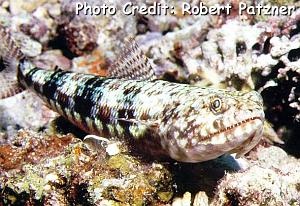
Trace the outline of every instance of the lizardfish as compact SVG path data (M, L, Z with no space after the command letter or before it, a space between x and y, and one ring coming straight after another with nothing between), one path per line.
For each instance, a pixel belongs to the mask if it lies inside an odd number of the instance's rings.
M153 68L147 58L134 43L127 47L116 64L111 67L109 76L105 77L60 70L46 70L36 67L29 58L25 56L7 32L2 27L0 31L1 41L1 49L0 53L7 66L0 73L0 98L5 98L13 95L25 89L33 90L49 107L86 132L107 138L121 138L142 152L154 156L168 156L177 161L190 162L199 162L213 159L226 153L237 152L239 156L248 153L260 140L262 135L264 119L263 102L259 93L255 91L248 92L221 90L223 89L206 88L185 84L173 83L157 79L154 74Z

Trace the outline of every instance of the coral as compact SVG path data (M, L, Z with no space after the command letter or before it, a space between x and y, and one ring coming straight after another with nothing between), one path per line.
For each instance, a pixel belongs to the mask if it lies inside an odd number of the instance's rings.
M245 171L237 173L227 173L218 186L218 189L214 198L211 204L214 205L288 205L296 205L300 203L300 193L298 187L300 180L299 170L300 162L294 158L287 155L284 151L277 147L272 146L268 148L261 147L255 152L251 153L255 156L252 161L248 162L250 165Z
M76 22L71 21L70 23L66 23L62 25L60 25L59 29L59 33L63 38L66 44L66 45L69 49L74 55L79 56L84 54L84 52L89 52L95 49L97 45L96 43L97 39L97 33L94 28L94 25L91 24L87 22Z
M124 19L119 7L124 4L124 0L112 1L99 1L89 0L87 1L76 1L79 2L86 3L90 5L100 5L105 3L109 6L113 6L117 8L117 13L114 15L107 15L91 16L82 14L74 16L74 12L75 10L74 6L70 6L72 1L66 1L62 2L61 7L62 15L60 19L60 33L60 37L64 39L67 44L67 48L76 55L82 55L83 53L87 53L93 50L98 45L97 49L107 57L110 59L114 58L116 54L115 51L118 51L121 42L120 39L124 39L136 34L136 24L134 16L128 16Z
M43 46L47 45L52 38L56 35L56 29L58 24L57 19L60 15L60 6L59 2L55 1L38 1L40 2L32 5L27 2L20 0L16 1L10 1L9 3L10 11L13 13L12 9L17 1L17 10L14 15L10 16L6 16L3 20L4 24L10 27L13 32L26 34L28 36L42 44Z
M61 205L76 204L107 204L105 203L129 205L161 204L169 202L173 194L172 187L172 178L170 173L161 164L151 163L143 163L136 158L129 155L124 152L125 148L120 148L121 153L110 155L106 153L98 154L90 150L78 139L71 135L43 135L36 133L26 131L22 131L18 135L12 145L0 145L0 204L23 204L34 205L34 203L45 204L57 204Z
M128 0L89 0L39 1L9 0L0 2L0 23L7 26L25 54L31 57L36 65L43 68L52 69L57 65L63 69L106 76L110 65L117 59L126 38L134 37L144 52L155 66L156 73L163 78L172 81L239 90L255 89L261 93L264 99L266 118L270 123L263 137L279 135L286 143L280 146L283 150L264 141L244 158L236 160L231 156L224 156L212 161L199 164L168 163L170 171L162 164L146 162L130 154L122 141L91 146L88 142L83 143L77 138L82 136L75 129L58 118L50 124L57 114L46 108L35 95L25 92L0 102L0 205L15 204L23 204L68 205L72 204L93 205L163 205L167 204L180 205L295 205L300 204L299 185L299 161L287 154L284 150L300 158L299 146L300 98L299 82L300 78L300 8L291 16L272 16L237 14L238 1L231 1L233 9L230 15L211 16L181 15L134 15L124 17L119 8ZM74 15L74 2L86 2L90 4L108 4L118 8L116 15L102 15L96 16ZM299 6L299 2L288 0L266 0L264 4L279 5L294 5ZM160 2L175 6L176 10L180 9L180 1L162 0ZM204 0L205 5L224 4L230 1ZM154 0L140 1L134 0L135 5L153 5ZM200 4L198 0L189 0L192 5ZM246 0L249 5L259 3ZM60 135L58 132L75 134Z
M191 193L188 192L184 193L184 194L182 198L174 198L172 205L173 206L180 206L187 205L191 205Z
M205 192L199 191L195 196L193 201L192 202L192 197L191 193L188 192L184 193L182 198L178 197L174 198L172 204L172 206L183 206L187 205L200 206L207 206L209 205L208 200L208 198Z
M207 193L205 193L201 191L199 192L195 195L195 196L193 204L193 206L206 206L210 205L208 203L208 198L206 194Z
M298 137L300 125L300 109L299 105L300 99L300 89L299 85L300 77L299 57L300 35L297 24L293 27L289 25L289 29L285 28L285 32L289 31L289 35L284 35L267 38L261 47L269 49L264 49L257 55L255 67L257 72L253 72L253 78L255 79L256 89L260 91L264 100L266 117L273 125L278 134L287 142L283 147L293 154L299 156L300 156L298 148L300 144L300 141ZM296 16L294 20L290 20L287 22L299 22L300 16Z
M28 2L29 1L19 0L10 0L9 3L10 10L12 14L16 15L18 14L27 12L30 13L39 8L39 7L47 2L46 0L32 0ZM58 2L55 0L51 0L51 2Z
M163 75L166 73L171 73L175 74L175 79L186 79L188 75L197 73L199 68L198 62L195 58L195 56L198 57L202 55L201 50L198 46L200 45L199 39L202 39L206 34L207 30L209 26L210 17L204 17L198 20L194 20L193 24L186 26L180 30L176 30L172 32L169 32L164 35L159 34L155 33L148 33L144 35L140 35L138 39L141 44L141 47L150 58L154 62L157 75Z
M177 31L169 32L164 36L150 34L140 35L141 42L146 42L143 47L146 54L150 57L157 66L156 70L158 74L175 71L178 79L198 76L199 77L210 84L216 85L225 82L227 86L241 88L244 82L247 87L253 88L253 84L250 75L256 60L252 58L252 47L259 39L264 31L264 29L254 25L253 26L236 20L229 20L219 28L212 28L209 22L213 20L213 17L203 17L192 24ZM197 83L201 85L202 83L198 81Z
M71 142L72 138L71 136L65 136L61 139L54 136L49 136L45 138L36 135L32 131L31 133L26 131L20 131L19 134L13 142L13 146L5 144L1 146L0 151L1 149L1 166L0 170L2 172L13 169L21 169L24 164L29 163L33 164L38 162L42 159L46 157L50 157L55 156L61 152L65 146ZM35 137L31 137L35 135Z
M252 54L252 47L258 39L260 35L264 30L254 25L253 26L233 20L229 21L220 28L210 30L207 36L207 41L202 43L203 58L200 62L199 68L203 70L213 70L217 73L219 77L219 81L223 81L235 76L242 80L247 80L250 76L252 69L253 65Z

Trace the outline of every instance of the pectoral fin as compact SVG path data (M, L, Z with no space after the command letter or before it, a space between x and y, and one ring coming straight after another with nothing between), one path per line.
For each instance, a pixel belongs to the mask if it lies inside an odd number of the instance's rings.
M142 120L134 119L118 118L116 120L121 122L124 121L122 122L127 122L131 124L140 125L146 126L147 128L152 129L159 127L159 125L158 121Z
M4 28L0 26L0 55L3 65L2 63L2 68L0 68L0 99L3 99L14 95L22 91L23 91L23 89L19 84L17 78L17 70L19 62L20 59L24 57L24 56L18 47L16 43L11 37L9 33Z

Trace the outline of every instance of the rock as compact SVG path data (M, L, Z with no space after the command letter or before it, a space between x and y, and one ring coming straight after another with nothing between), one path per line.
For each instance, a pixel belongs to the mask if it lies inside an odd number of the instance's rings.
M288 205L286 204L295 205L300 204L300 192L298 188L300 181L300 161L288 155L281 149L274 146L265 148L263 147L259 147L256 152L254 151L250 153L250 158L251 158L249 167L244 171L236 173L227 173L218 186L217 192L211 204L214 205L261 205L261 204L268 205Z
M191 204L191 193L187 192L185 193L184 194L182 198L175 198L173 201L172 206L190 206Z
M208 198L205 192L199 191L201 192L198 192L195 196L193 204L193 206L207 206L209 205Z
M10 4L10 10L13 15L15 15L27 12L30 13L46 2L48 1L44 0L31 0L27 1L21 0L10 0L9 6Z
M38 67L46 69L54 69L56 66L64 70L70 70L71 68L72 62L62 54L61 50L50 50L43 52L41 55L37 56L34 60L34 62Z
M112 156L102 153L99 155L93 151L88 150L80 140L71 135L49 135L25 131L21 131L15 139L13 145L0 145L0 202L19 204L25 203L31 206L33 202L43 204L57 204L61 205L78 204L93 204L97 205L105 204L144 205L149 203L156 204L165 204L169 202L173 194L172 187L172 178L170 173L160 164L144 163L137 158L124 153L119 153Z
M19 42L21 46L21 50L26 56L31 57L35 57L41 54L42 52L42 46L39 42L34 40L27 36L21 33L15 33L13 36L15 40Z

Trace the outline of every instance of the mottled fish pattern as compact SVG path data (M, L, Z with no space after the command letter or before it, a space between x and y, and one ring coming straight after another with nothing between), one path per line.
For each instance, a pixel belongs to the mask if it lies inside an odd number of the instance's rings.
M261 96L256 92L242 92L200 87L184 84L173 83L156 79L152 68L147 59L134 43L120 58L117 64L113 65L109 77L103 77L87 74L83 74L60 70L45 70L38 68L29 60L23 56L17 58L8 51L2 51L1 55L5 57L9 65L7 70L16 70L19 87L32 90L42 98L49 107L89 134L95 134L105 138L115 137L124 139L132 146L145 153L154 156L167 156L179 161L190 162L200 162L215 158L225 153L238 152L241 156L254 147L259 141L262 136L264 116ZM2 41L11 41L4 31ZM16 45L5 45L12 47L16 49ZM0 91L1 95L5 91Z

